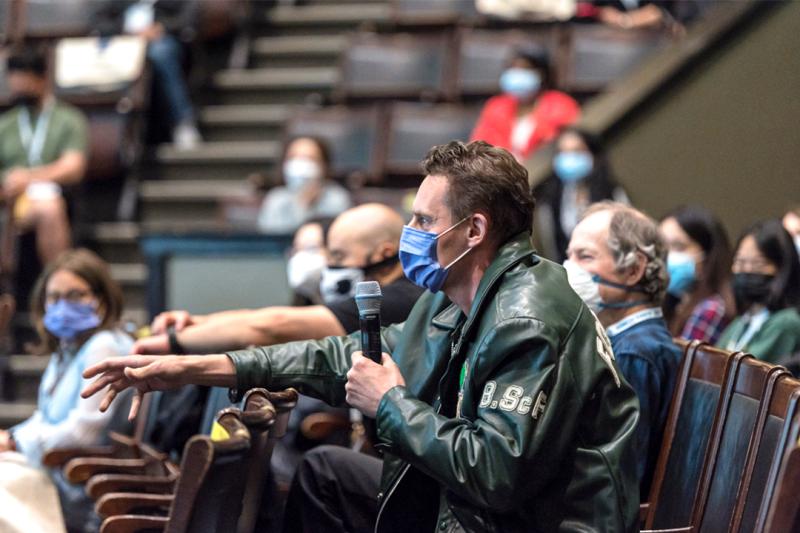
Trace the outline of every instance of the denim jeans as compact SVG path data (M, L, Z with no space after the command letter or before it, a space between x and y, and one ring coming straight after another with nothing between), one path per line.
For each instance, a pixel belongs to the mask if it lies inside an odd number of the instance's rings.
M184 79L180 60L181 54L181 47L177 40L171 34L166 34L157 40L150 42L147 49L147 57L154 69L156 81L165 95L171 112L171 117L174 124L193 119L194 114L186 83Z

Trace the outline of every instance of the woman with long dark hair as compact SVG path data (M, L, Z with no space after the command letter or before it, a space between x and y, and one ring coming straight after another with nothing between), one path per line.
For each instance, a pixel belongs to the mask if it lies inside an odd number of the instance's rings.
M605 200L612 200L628 204L628 196L615 179L606 155L605 149L599 137L587 131L574 127L567 127L558 136L556 142L556 152L552 162L552 174L534 188L533 193L537 203L536 214L536 226L547 256L551 259L560 263L566 258L565 253L573 229L590 204Z
M779 220L767 220L755 224L745 230L737 243L732 269L733 275L733 287L736 300L738 316L722 334L718 345L729 350L748 352L763 360L775 362L800 350L800 315L797 310L800 303L800 261L792 239Z
M712 344L716 343L724 329L735 315L735 305L730 285L732 253L728 237L721 223L710 210L699 206L683 206L674 210L662 219L659 228L669 249L667 266L670 277L664 311L672 334L688 340L702 340Z

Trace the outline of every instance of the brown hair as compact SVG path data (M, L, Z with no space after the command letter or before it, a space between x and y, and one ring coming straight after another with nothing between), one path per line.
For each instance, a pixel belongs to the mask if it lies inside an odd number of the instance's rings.
M447 144L436 146L431 149L422 163L425 174L445 176L449 185L446 200L454 221L460 220L476 212L482 212L490 219L489 234L497 245L502 245L515 235L524 231L531 234L532 228L534 201L528 181L528 171L507 151L482 141L467 143L453 141Z
M97 329L111 329L119 322L123 306L123 299L122 292L118 284L112 279L108 265L96 254L86 249L73 249L65 252L47 266L37 280L32 292L31 301L31 312L34 325L40 338L40 348L43 353L50 353L57 349L59 343L58 339L45 328L43 322L45 310L46 286L51 276L56 272L62 270L68 271L84 280L89 286L93 295L99 302L98 312L101 322Z
M591 205L582 215L581 220L597 212L611 211L612 215L609 224L607 245L614 259L617 271L621 272L637 263L637 254L643 254L647 260L644 273L636 285L648 296L651 302L662 305L669 279L666 266L667 247L654 220L640 211L625 204L609 201L603 201Z

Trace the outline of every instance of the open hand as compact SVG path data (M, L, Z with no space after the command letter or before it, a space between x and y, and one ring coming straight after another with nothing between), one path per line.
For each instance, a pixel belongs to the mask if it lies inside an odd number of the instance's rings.
M352 365L347 374L347 382L345 386L347 403L362 412L366 416L374 418L383 395L392 388L399 385L406 385L399 368L394 362L390 355L386 353L382 353L382 364L378 364L367 358L359 351L352 354Z
M150 355L164 355L169 354L170 350L168 337L165 333L139 339L134 344L131 353L135 354Z
M196 323L196 319L188 311L182 310L176 310L174 311L165 311L156 316L151 325L151 331L153 335L165 334L169 326L174 326L176 333Z

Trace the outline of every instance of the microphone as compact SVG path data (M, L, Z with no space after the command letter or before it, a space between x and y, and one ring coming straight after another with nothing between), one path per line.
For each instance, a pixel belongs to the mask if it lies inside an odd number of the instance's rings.
M380 333L380 309L383 297L379 283L374 281L357 282L355 294L355 299L359 314L362 350L363 354L380 365L382 351Z

